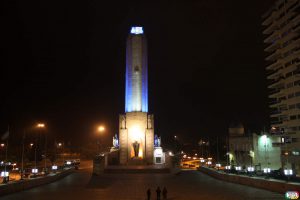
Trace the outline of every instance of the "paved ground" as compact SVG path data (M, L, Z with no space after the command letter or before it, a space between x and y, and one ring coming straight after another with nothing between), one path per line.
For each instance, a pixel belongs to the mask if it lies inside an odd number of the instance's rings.
M100 200L125 200L146 199L146 190L151 187L152 193L152 199L154 200L154 191L157 186L163 187L166 186L168 190L168 200L207 200L212 199L231 200L244 199L242 200L253 199L270 199L274 200L279 199L285 199L282 194L275 193L264 190L249 187L225 182L214 179L206 175L196 171L183 171L180 175L157 174L124 174L120 175L114 174L107 174L95 177L91 175L91 170L89 166L87 166L73 174L68 176L61 180L54 183L18 193L1 197L1 200L20 200L24 199L37 200L46 200L50 199L61 200L76 200L78 199L91 200L95 199Z

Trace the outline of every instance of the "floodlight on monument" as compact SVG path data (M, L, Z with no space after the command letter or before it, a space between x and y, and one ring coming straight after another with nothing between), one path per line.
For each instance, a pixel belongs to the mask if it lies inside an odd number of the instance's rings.
M143 32L143 27L131 27L131 29L130 33L133 34L137 34L135 35L139 34L143 34L144 30Z
M134 125L136 126L133 126L131 130L132 138L133 140L138 141L142 138L142 131L141 131L139 126L138 125Z

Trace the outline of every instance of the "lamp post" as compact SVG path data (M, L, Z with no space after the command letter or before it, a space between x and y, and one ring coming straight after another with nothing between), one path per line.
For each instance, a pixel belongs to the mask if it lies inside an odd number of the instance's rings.
M105 127L101 125L101 126L98 127L98 132L100 136L99 135L98 142L98 150L100 154L100 141L101 137L100 139L102 133L105 131Z
M46 164L47 157L47 153L46 155L47 151L47 136L45 133L45 153L44 158L45 156L44 163L44 172L46 175L47 169L46 171L47 167L47 162ZM37 126L38 129L44 129L45 128L45 124L43 123L38 123Z
M37 173L37 140L36 138L35 151L35 171L33 172ZM43 123L39 123L35 126L39 129L43 129L45 128L45 124ZM45 139L45 164L44 162L45 166L45 171L46 169L46 136Z
M60 158L61 159L62 159L63 164L64 162L64 143L63 142L59 142L57 145L57 148L61 150L59 150Z
M24 129L23 135L22 148L22 154L21 163L22 161L21 166L21 180L23 180L24 172L24 150L25 148L24 147L25 143L24 145L25 141L25 135L26 133Z

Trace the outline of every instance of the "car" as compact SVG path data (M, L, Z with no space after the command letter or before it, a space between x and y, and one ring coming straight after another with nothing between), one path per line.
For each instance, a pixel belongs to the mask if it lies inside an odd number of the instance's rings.
M64 165L65 166L70 167L74 167L76 170L79 169L80 161L80 159L76 159L72 160L65 160Z

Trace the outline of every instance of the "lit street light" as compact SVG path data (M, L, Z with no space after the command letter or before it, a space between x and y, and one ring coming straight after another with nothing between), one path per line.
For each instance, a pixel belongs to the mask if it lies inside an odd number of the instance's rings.
M37 126L39 128L44 128L45 126L46 125L42 123L38 123Z
M46 175L47 169L46 171L47 167L47 162L46 164L47 160L47 153L46 155L47 149L47 136L45 133L45 148L44 163L44 171ZM37 126L37 128L42 129L44 129L45 128L45 124L43 123L38 123Z
M38 172L37 167L37 140L36 138L35 149L35 164L34 173L37 173ZM41 129L45 128L45 124L43 123L39 123L35 126L39 129ZM46 171L46 134L45 136L45 163L44 166Z
M98 150L100 154L100 141L102 133L105 131L105 127L101 125L101 126L98 127L98 131L99 135L98 140Z
M104 131L105 129L105 127L104 126L100 126L99 125L98 130L100 133Z

